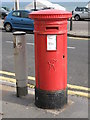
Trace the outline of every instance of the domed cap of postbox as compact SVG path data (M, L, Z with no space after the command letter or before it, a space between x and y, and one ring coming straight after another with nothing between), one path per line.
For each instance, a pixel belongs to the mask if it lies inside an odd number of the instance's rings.
M67 11L58 10L52 9L48 9L50 10L45 10L35 11L29 14L29 18L36 19L58 19L56 18L60 19L64 19L62 18L67 19L71 17L72 17L72 13Z

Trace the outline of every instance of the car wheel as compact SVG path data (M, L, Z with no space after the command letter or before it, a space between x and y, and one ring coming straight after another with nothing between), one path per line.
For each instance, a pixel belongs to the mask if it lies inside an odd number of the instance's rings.
M8 32L12 31L12 27L11 24L7 23L5 26L6 33L7 32Z
M73 18L77 21L80 20L80 16L78 15L77 15Z

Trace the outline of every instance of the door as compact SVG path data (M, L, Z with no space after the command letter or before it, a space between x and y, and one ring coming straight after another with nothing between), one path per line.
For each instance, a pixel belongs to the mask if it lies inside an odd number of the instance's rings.
M21 25L23 29L32 30L34 30L34 27L33 20L28 17L29 13L28 11L22 11L21 14Z
M81 14L81 18L86 19L84 18L88 18L88 9L84 8L83 7L81 12L82 12Z
M19 11L13 11L12 13L12 17L10 18L11 20L11 22L13 26L13 28L21 28L21 12Z

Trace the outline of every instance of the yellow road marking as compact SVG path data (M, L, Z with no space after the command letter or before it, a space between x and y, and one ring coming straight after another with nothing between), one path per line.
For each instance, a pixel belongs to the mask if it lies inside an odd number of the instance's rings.
M75 89L79 90L90 91L90 88L85 87L81 86L79 86L67 84L68 88Z
M6 81L14 83L16 83L16 79L4 77L2 76L0 76L0 79Z
M13 73L5 71L0 71L0 74L4 74L8 75L15 76L15 73Z
M68 94L71 95L78 95L78 96L90 98L90 94L88 93L81 92L77 91L74 91L68 90Z
M83 92L75 91L68 90L68 94L71 95L76 95L84 97L90 98L90 94L88 93ZM16 83L16 79L4 77L2 76L0 76L0 79L6 81ZM27 85L28 87L33 88L36 86L28 84Z
M71 39L82 40L90 40L90 38L85 38L73 37L68 37Z
M16 83L16 79L4 77L2 76L0 76L0 79L6 81L14 83ZM33 88L36 86L28 84L27 85L28 87Z
M30 88L33 88L34 90L35 86L33 85L28 84L27 86Z
M72 84L67 84L68 88L75 89L79 90L90 91L90 88L85 87L81 86L71 85ZM8 72L4 71L0 71L0 74L4 74L8 75L15 76L15 73ZM28 79L31 80L35 80L35 77L29 76L28 75ZM6 78L6 80L11 80L11 82L14 82L12 81L16 79L11 78ZM3 79L4 81L4 77L2 75Z
M28 77L29 80L34 80L35 82L35 77L29 76Z
M0 74L4 74L12 76L15 76L15 73L8 72L4 71L0 71ZM35 77L29 76L28 75L28 79L33 80L35 80Z

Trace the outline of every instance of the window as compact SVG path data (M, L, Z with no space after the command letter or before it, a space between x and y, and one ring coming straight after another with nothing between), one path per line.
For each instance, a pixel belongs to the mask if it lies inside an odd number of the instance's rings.
M80 8L80 11L83 11L83 8Z
M21 14L21 17L24 18L28 18L28 15L29 13L25 11L24 10Z
M76 11L80 11L80 9L78 7L74 10Z
M86 8L83 10L86 12L88 12L88 9Z
M12 16L19 17L20 17L20 12L18 11L16 11L12 13Z
M78 6L75 10L75 11L79 11L80 12L84 11L84 8L79 8Z

